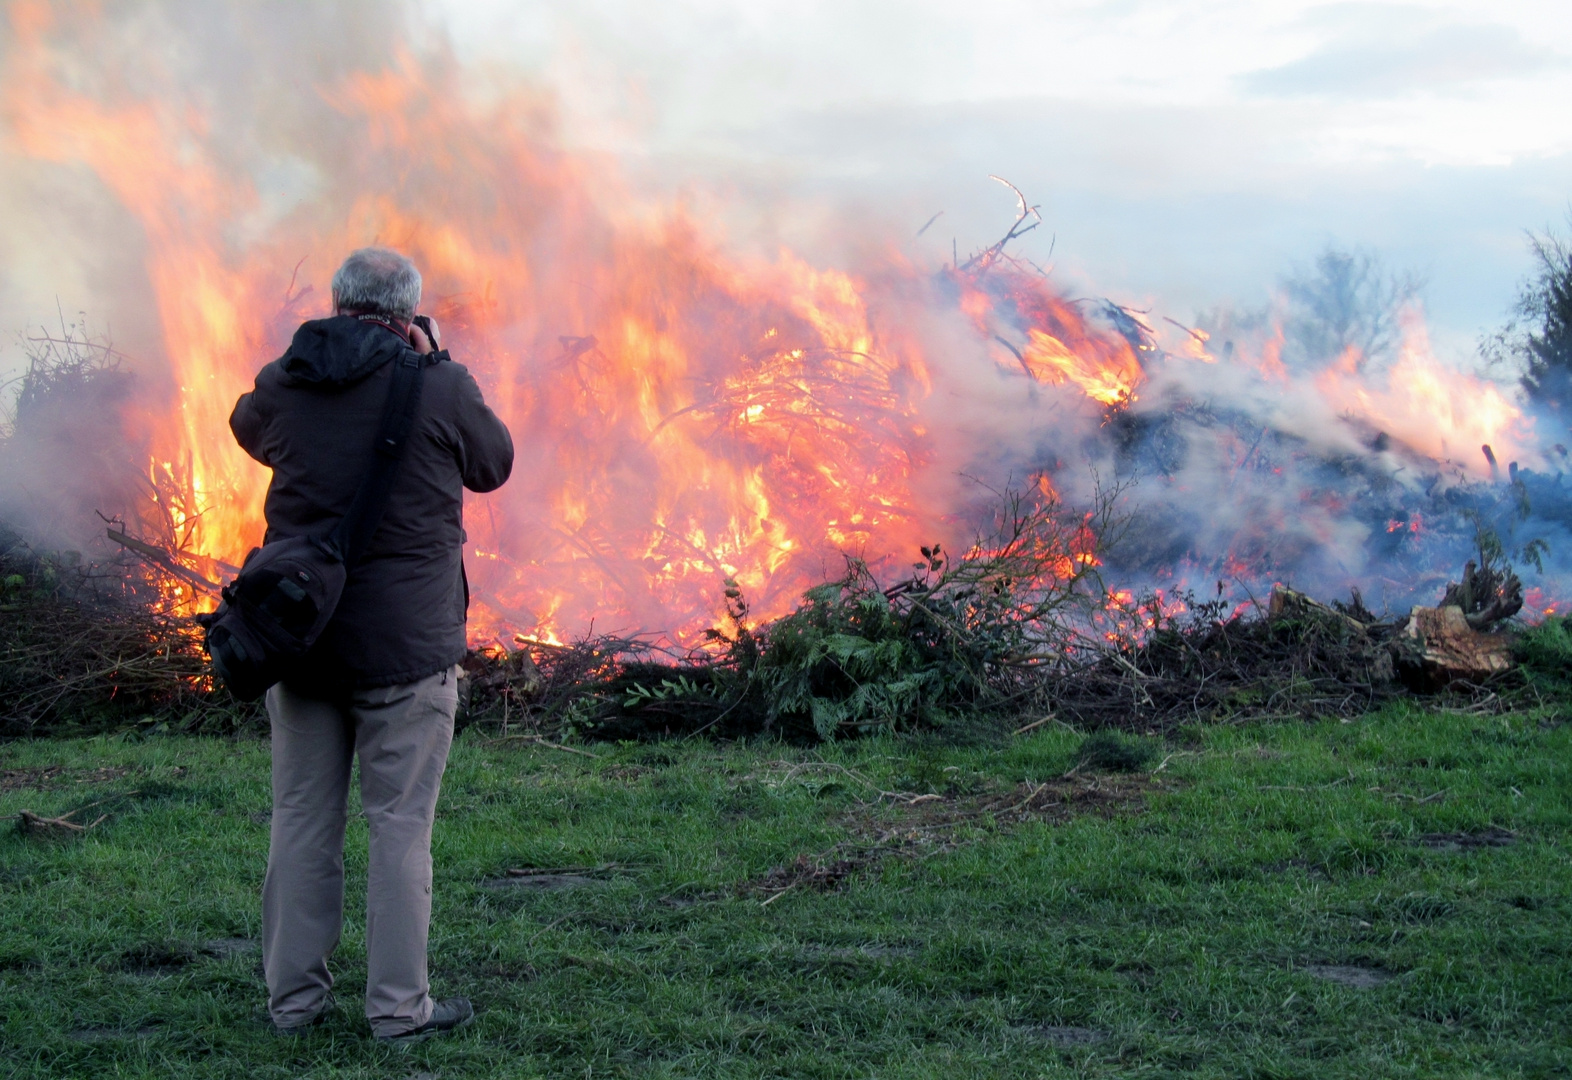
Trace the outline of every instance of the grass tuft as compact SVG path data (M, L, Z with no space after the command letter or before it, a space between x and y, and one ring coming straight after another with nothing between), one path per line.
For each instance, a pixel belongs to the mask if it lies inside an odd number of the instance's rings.
M1127 773L1143 771L1156 758L1159 751L1158 745L1152 741L1108 730L1093 733L1082 742L1076 752L1076 765L1079 769Z
M1563 694L1572 689L1572 626L1562 616L1550 616L1538 625L1529 628L1520 635L1514 647L1514 655L1531 681L1543 690Z

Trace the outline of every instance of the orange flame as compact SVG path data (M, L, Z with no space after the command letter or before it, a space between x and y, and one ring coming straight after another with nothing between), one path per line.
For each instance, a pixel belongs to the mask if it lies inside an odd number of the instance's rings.
M838 550L898 551L930 516L914 507L909 478L927 459L917 408L929 384L922 356L871 327L867 285L840 271L814 269L788 252L769 263L729 259L680 212L616 219L590 196L610 186L582 162L553 152L531 124L540 110L524 96L482 110L408 55L322 91L354 128L366 166L340 220L323 223L304 211L249 243L237 242L235 224L258 205L251 180L225 166L207 141L211 120L173 92L139 96L118 85L100 98L74 88L51 49L49 8L26 2L10 9L17 61L5 77L3 109L21 149L40 160L88 166L141 226L172 387L171 408L128 418L146 429L155 462L150 469L194 557L238 562L260 538L267 473L237 448L226 430L230 407L300 319L327 314L320 285L344 251L379 240L405 249L423 269L428 305L515 434L519 455L513 481L496 496L471 500L467 512L478 637L490 639L502 624L546 638L590 625L701 630L723 609L724 579L738 581L761 619L786 611L800 590L820 579ZM319 290L286 287L284 273L301 255Z
M1425 327L1417 311L1409 310L1401 320L1403 336L1398 359L1385 377L1385 384L1358 375L1359 356L1354 349L1316 379L1316 387L1335 407L1363 418L1409 446L1437 460L1451 460L1479 478L1490 478L1490 468L1478 448L1490 444L1502 460L1525 458L1532 452L1532 421L1494 385L1482 379L1444 367L1434 357Z
M475 640L559 640L594 624L605 630L663 628L689 640L725 609L726 580L739 583L757 620L783 614L847 552L888 555L945 532L947 512L921 478L935 463L934 357L905 325L910 304L954 310L980 357L1110 409L1136 401L1147 379L1140 335L1110 331L1038 274L999 254L932 278L890 257L881 277L816 268L788 251L769 259L730 255L718 235L681 210L640 207L596 160L556 150L548 107L525 90L477 104L450 63L395 52L384 66L316 88L347 144L322 153L319 191L291 213L266 212L253 174L224 154L220 119L149 69L130 79L110 64L85 81L67 53L72 35L90 34L94 12L19 0L8 8L12 39L0 85L0 110L18 148L35 159L90 171L141 228L169 393L125 419L147 437L150 482L194 569L220 573L260 540L267 472L237 449L226 428L229 409L301 319L328 314L324 285L341 255L367 243L389 243L412 256L425 274L427 306L515 435L519 460L509 486L466 504ZM1357 356L1322 373L1312 389L1418 449L1484 470L1475 448L1489 442L1505 459L1528 449L1529 422L1497 389L1438 365L1416 315L1406 320L1403 351L1384 388L1357 373ZM1281 328L1253 363L1260 380L1288 385ZM1085 529L1062 555L1062 575L1095 562L1095 538ZM1217 364L1203 333L1191 331L1180 348L1187 358Z
M963 276L960 306L978 331L1004 346L1030 377L1050 385L1073 384L1092 399L1106 405L1121 405L1130 402L1146 376L1134 351L1125 339L1096 331L1075 305L1052 292L1043 276L1020 272L992 263L979 274ZM1024 334L1026 340L1020 348L1011 343L1010 336Z

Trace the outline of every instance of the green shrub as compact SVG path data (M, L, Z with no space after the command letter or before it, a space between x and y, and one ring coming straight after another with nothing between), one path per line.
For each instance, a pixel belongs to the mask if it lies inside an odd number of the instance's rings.
M1019 709L1029 681L1024 676L1037 665L1059 659L1078 624L1105 600L1095 549L1112 533L1115 492L1099 494L1093 514L1071 512L1044 483L1026 493L1006 492L992 528L954 560L937 544L924 547L910 577L883 587L863 560L849 558L845 577L809 591L796 611L764 627L749 644L751 663L740 664L766 730L810 733L822 739L874 730L936 730Z
M1523 632L1514 646L1514 655L1531 682L1545 690L1564 693L1572 689L1572 628L1564 617L1551 616L1538 625Z
M907 577L886 585L862 559L848 558L845 576L807 591L796 611L759 627L749 623L747 604L736 581L726 580L727 625L710 631L709 648L676 664L663 663L639 642L602 639L535 657L540 677L533 688L506 686L537 728L567 730L605 739L703 732L732 736L768 732L792 738L828 739L878 730L944 732L946 739L971 738L1018 713L1042 690L1037 673L1062 660L1107 596L1097 572L1100 548L1118 529L1113 510L1119 491L1099 492L1092 513L1066 508L1044 481L1024 492L1003 492L993 519L964 553L953 557L938 544L923 546ZM490 699L471 702L476 719L494 720L498 706ZM474 684L489 694L506 673L479 673Z
M879 587L863 563L854 562L846 579L809 590L798 610L772 624L752 676L766 713L766 727L809 728L820 738L877 728L944 727L957 709L974 707L989 697L989 663L1009 648L1011 632L977 632L975 614L953 596L907 592L910 602L897 606Z
M1126 736L1112 730L1104 730L1090 734L1081 744L1076 753L1076 768L1110 772L1141 772L1157 755L1158 747L1149 740Z

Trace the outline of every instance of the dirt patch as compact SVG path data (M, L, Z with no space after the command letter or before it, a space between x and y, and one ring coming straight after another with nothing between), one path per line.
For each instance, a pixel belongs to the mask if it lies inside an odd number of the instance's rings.
M1384 969L1357 965L1325 965L1313 964L1304 966L1301 970L1315 978L1353 988L1367 989L1383 985L1397 977L1395 973Z
M1146 775L1095 775L1067 776L1040 783L1024 782L1007 791L971 795L945 794L888 796L864 807L859 830L884 836L908 835L915 840L925 833L946 833L969 825L1016 826L1031 822L1058 824L1086 815L1108 818L1140 808L1147 794L1161 787ZM893 824L876 812L880 806L895 807L897 820Z
M510 868L503 875L482 881L481 885L486 888L500 890L547 891L558 891L602 884L621 869L615 863L592 867L578 867Z
M244 955L257 951L261 947L256 940L243 937L230 937L205 941L197 948L201 954L210 958L223 959Z
M0 770L0 792L19 790L56 790L73 786L108 783L126 776L131 770L127 767L116 766L93 769L71 769L64 766L44 766L31 768Z
M862 857L837 859L824 862L814 860L806 855L799 855L794 862L772 869L748 885L754 891L775 892L802 886L815 891L825 892L837 890L844 882L872 864L878 856L866 852Z
M59 779L66 771L63 766L49 766L26 769L12 769L0 770L0 791L25 790L43 790L56 786Z
M229 937L204 941L194 946L179 942L148 943L131 948L121 955L119 967L130 974L147 977L154 977L173 974L200 960L207 959L224 960L256 952L261 947L256 940L243 937Z
M1096 1045L1106 1041L1111 1037L1108 1032L1090 1028L1073 1026L1034 1025L1017 1027L1013 1029L1019 1034L1038 1041L1065 1048L1072 1048Z
M1425 834L1417 839L1420 845L1431 850L1452 853L1476 850L1484 848L1500 848L1514 845L1518 838L1515 832L1497 827L1490 827L1485 829L1463 832L1437 833Z
M158 976L171 974L189 965L198 955L196 951L182 944L153 943L135 947L123 954L120 967L129 973L144 976Z
M641 778L647 770L629 765L622 765L608 768L602 771L599 775L605 779L629 783L635 782Z
M856 805L845 817L854 837L817 856L802 855L738 886L741 894L771 893L765 904L791 890L834 891L888 857L938 854L958 848L998 830L1034 822L1059 824L1084 815L1108 818L1140 809L1148 792L1165 789L1148 775L1070 775L1041 783L1023 782L1010 789L975 793L921 794L879 791L877 799Z

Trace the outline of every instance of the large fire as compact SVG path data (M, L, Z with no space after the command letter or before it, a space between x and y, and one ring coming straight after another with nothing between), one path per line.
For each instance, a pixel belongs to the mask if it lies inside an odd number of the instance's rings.
M428 306L515 435L519 463L502 492L469 501L467 554L477 635L567 636L587 629L661 629L688 640L723 611L728 578L739 584L759 620L783 613L847 553L896 556L965 528L949 477L971 463L953 458L965 414L976 458L976 412L939 398L935 380L959 348L1000 378L1079 400L1082 411L1125 409L1140 396L1153 362L1217 364L1202 333L1179 333L1171 350L1134 314L1067 300L1046 277L1000 257L938 270L893 254L856 273L814 266L786 250L767 260L733 254L717 231L678 207L645 207L620 188L606 163L554 150L542 102L522 90L481 104L464 94L451 67L399 52L377 67L316 88L337 119L312 198L283 213L265 207L255 178L221 152L221 117L156 79L78 78L57 42L91 32L91 15L66 16L35 0L10 5L11 57L3 77L3 113L16 147L36 159L88 168L141 228L171 386L166 405L127 417L153 448L147 474L160 506L197 564L217 573L260 541L267 472L237 449L227 431L228 410L300 320L327 314L326 280L345 251L375 241L404 249L424 270ZM1418 321L1410 323L1401 360L1381 385L1339 367L1312 384L1287 378L1272 346L1230 360L1239 374L1282 396L1314 394L1334 413L1354 413L1418 450L1482 475L1481 443L1526 455L1526 420L1496 389L1435 363Z

